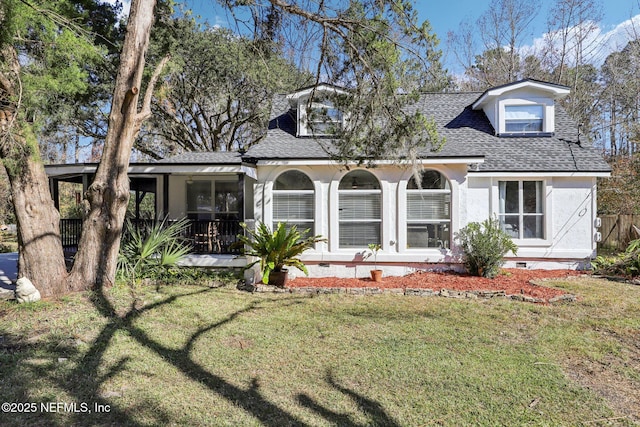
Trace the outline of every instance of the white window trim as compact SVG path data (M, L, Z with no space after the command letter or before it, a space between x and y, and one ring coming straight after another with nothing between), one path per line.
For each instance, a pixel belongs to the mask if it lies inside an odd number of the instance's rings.
M511 135L534 135L540 133L554 133L555 129L555 122L554 118L555 114L555 109L553 100L545 98L531 98L527 99L521 98L513 98L511 99L503 99L497 102L496 106L498 119L498 135L504 134ZM506 107L514 107L517 106L543 106L542 131L522 132L510 132L506 131Z
M314 202L314 235L321 235L324 237L329 237L329 232L325 229L326 213L326 205L323 201L326 196L322 183L318 179L313 169L307 166L301 167L291 167L287 165L283 165L271 169L266 175L264 179L257 181L254 185L255 220L268 224L273 224L274 220L273 215L273 192L275 181L280 175L288 171L296 171L304 173L313 182ZM317 253L325 252L329 246L328 242L317 242L314 247L305 252L303 256L312 256Z
M404 198L406 209L404 209L404 219L405 224L404 228L405 240L405 244L404 248L408 251L417 251L450 249L453 243L452 225L452 218L453 214L452 209L452 195L451 184L445 175L440 171L434 170L437 172L445 179L449 185L449 189L408 189L407 187L410 180L405 184L405 196ZM412 220L408 219L408 196L411 194L416 194L420 195L425 194L449 194L449 218L426 219ZM449 224L449 236L447 240L448 244L441 247L408 247L409 236L408 235L408 227L412 224Z
M540 130L536 129L530 130L510 130L507 132L515 133L536 134L544 131L544 106L539 104L533 105L504 105L505 117L505 131L509 124L513 124L513 122L525 123L528 125L534 122L534 118L526 117L526 119L520 117L516 118L510 118L508 117L510 110L521 114L528 108L532 107L536 107L535 111L536 113L535 122L540 122ZM539 112L540 117L536 117Z
M328 184L327 190L328 206L326 204L326 199L316 207L321 210L324 206L326 211L327 231L325 237L329 238L326 247L328 252L322 256L324 261L345 261L347 255L354 261L362 261L361 257L364 251L369 250L365 247L359 248L345 248L339 246L339 191L353 191L348 189L344 190L339 189L340 184L345 176L350 172L357 169L341 170L335 173ZM378 255L379 260L383 259L394 251L397 238L393 237L395 232L389 229L396 226L397 222L390 211L397 203L391 199L389 186L389 182L379 175L368 169L364 169L373 174L378 181L380 186L380 190L358 190L361 191L380 191L381 197L381 242L382 248Z
M285 193L285 192L298 193L304 192L313 193L314 211L313 226L311 232L312 235L323 235L323 237L327 237L323 231L322 226L325 217L323 212L322 193L322 188L319 182L314 178L313 171L309 168L281 166L273 169L267 176L264 182L257 182L254 186L254 192L256 196L254 203L258 206L262 205L262 208L256 210L256 220L271 225L278 222L274 217L274 191ZM305 174L311 181L313 185L313 190L274 190L275 182L282 174L291 171L296 171ZM326 250L327 242L316 242L313 247L305 252L307 255Z
M443 256L450 256L456 245L455 238L455 234L461 226L461 220L464 221L464 215L460 210L460 206L459 202L460 192L464 192L464 188L460 187L459 183L465 179L467 175L467 171L465 166L464 171L458 171L449 168L436 166L428 168L438 172L449 182L451 196L450 203L450 239L449 248L445 249L437 248L407 248L407 191L413 191L407 189L408 184L413 176L413 171L406 171L398 182L397 191L397 203L395 208L397 209L396 223L397 249L397 253L411 258L406 259L416 259L415 257L419 256L418 261L423 262L436 260L441 261Z
M544 238L540 239L538 238L512 239L515 244L519 247L543 247L552 245L553 224L552 219L552 190L553 186L551 180L537 177L517 176L506 177L493 178L491 188L492 216L499 218L500 213L499 186L499 181L515 181L519 182L519 189L522 189L522 181L542 181L543 192Z

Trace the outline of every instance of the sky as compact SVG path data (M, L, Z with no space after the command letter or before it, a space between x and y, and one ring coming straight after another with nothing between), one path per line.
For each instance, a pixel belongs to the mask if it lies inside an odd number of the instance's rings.
M606 46L598 55L594 55L593 61L599 66L611 51L622 49L630 39L629 27L633 22L640 32L640 0L601 0L602 10L602 20L597 23L598 29L594 35ZM487 10L491 2L486 0L454 0L450 1L418 0L415 4L421 18L429 21L433 30L441 41L441 48L447 53L446 39L449 31L456 31L462 21L475 22L480 15ZM541 44L547 29L546 23L553 0L533 0L540 6L529 29L528 38L525 42L525 49ZM453 55L447 55L450 63ZM454 9L450 5L455 5Z
M448 32L457 31L462 21L474 22L492 3L488 0L415 0L414 4L420 20L429 20L433 31L441 41L440 46L444 53L443 61L448 69L454 73L460 73L462 68L455 60L455 56L448 50L446 42ZM600 66L608 54L615 50L621 50L631 38L629 29L633 23L640 33L640 0L600 0L602 7L602 20L597 23L598 28L594 35L598 44L604 46L589 59L595 65ZM212 25L229 26L232 19L224 9L214 0L177 0ZM538 13L531 25L524 49L531 49L542 43L543 37L547 28L546 22L549 9L554 2L553 0L534 0L539 4Z
M430 21L433 30L441 40L445 40L448 31L456 31L461 21L468 20L475 21L481 14L487 10L492 1L484 0L453 0L449 1L417 0L415 5L421 19ZM608 31L616 25L640 13L638 5L636 0L601 0L603 7L603 19L602 24ZM550 7L554 2L550 0L533 0L540 5L539 12L532 23L531 34L531 40L535 37L541 37L546 30L546 18ZM188 2L193 0L185 0Z
M415 0L414 4L421 21L429 20L433 31L441 41L440 47L444 53L443 61L448 69L454 73L460 73L461 67L455 61L454 55L448 51L446 43L447 33L451 31L457 31L461 22L466 21L474 22L491 4L491 0ZM594 0L602 5L602 20L597 23L598 28L594 35L598 44L604 46L589 59L595 66L600 66L608 54L616 50L621 50L631 38L630 29L633 25L640 34L640 0ZM231 26L232 18L219 4L216 0L176 0L212 25L227 27ZM532 49L537 45L541 44L546 30L546 21L549 9L555 0L532 0L539 4L538 13L531 25L524 49ZM125 8L124 13L128 13L129 0L124 0ZM111 3L116 0L103 0Z

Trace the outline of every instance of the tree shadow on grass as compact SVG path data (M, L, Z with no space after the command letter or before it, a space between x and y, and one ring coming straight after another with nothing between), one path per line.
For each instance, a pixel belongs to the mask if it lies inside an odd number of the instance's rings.
M176 349L156 340L135 323L144 315L183 298L194 297L216 291L216 289L206 288L184 294L171 296L138 309L134 300L126 310L118 310L102 291L96 291L91 298L94 307L107 321L86 352L72 344L66 345L61 337L52 336L46 341L40 341L17 348L8 368L0 367L0 372L9 373L13 378L7 380L7 384L21 384L22 390L12 396L22 396L26 403L42 381L55 385L60 391L59 395L41 397L39 403L62 401L89 404L90 413L65 411L12 414L0 414L0 425L15 426L117 425L122 426L167 425L179 421L154 401L137 397L135 407L122 407L103 387L113 378L126 372L130 357L125 356L107 365L105 356L117 334L124 334L171 365L189 379L205 386L212 392L240 408L266 426L307 426L300 418L267 399L260 391L257 377L245 388L234 385L199 364L193 356L194 345L204 334L221 327L248 313L274 306L280 307L302 303L305 297L283 299L277 298L255 300L221 320L202 327L193 333L182 347ZM396 422L387 414L379 403L337 383L329 371L326 380L330 386L352 399L371 421L370 425L398 426ZM348 414L341 414L324 407L302 393L298 398L299 403L334 424L348 426L358 426ZM39 364L29 364L24 361L35 357L46 362ZM110 409L106 412L98 413L93 411L95 405ZM68 362L58 362L58 355L64 355Z
M180 298L196 296L216 290L208 288L181 295L174 295L139 309L135 308L135 302L124 312L119 313L102 291L93 293L92 302L95 307L108 321L86 352L81 352L76 348L63 349L53 340L36 344L39 353L47 356L48 362L40 366L28 366L23 363L25 359L32 356L35 351L19 352L11 367L17 376L20 368L25 376L23 395L28 399L30 388L37 389L41 379L56 384L67 402L88 403L91 410L97 405L110 409L104 413L63 411L56 413L45 412L13 414L0 414L0 424L9 426L44 425L50 426L83 425L103 425L136 426L148 425L148 419L154 425L165 425L177 422L169 413L158 407L157 402L139 400L135 407L122 408L101 392L102 386L110 379L125 371L129 358L125 356L116 362L103 374L99 374L104 364L105 355L116 333L125 333L146 349L150 350L190 379L200 384L247 412L266 426L306 426L304 422L289 412L266 399L260 392L257 379L253 379L252 384L246 388L239 387L228 382L224 378L209 371L195 361L191 354L194 344L203 334L220 327L249 312L267 308L269 304L286 305L301 303L300 299L292 300L274 299L254 301L220 321L209 325L194 332L183 347L178 349L169 347L151 337L134 322L142 316L158 308L172 303ZM54 355L63 352L72 360L79 359L74 367L68 369L56 364ZM55 396L49 396L48 401L64 400ZM145 422L139 421L141 414L146 418ZM48 402L43 400L37 404Z
M380 403L352 390L338 384L334 378L333 373L329 370L326 376L326 382L333 388L352 399L358 406L361 411L367 415L370 421L365 425L370 426L370 425L390 427L398 427L400 426L384 409ZM335 425L350 427L360 427L361 425L352 420L348 414L339 413L323 406L315 401L309 396L305 394L300 394L296 397L299 403L317 413L331 423Z
M116 330L123 330L140 344L153 352L172 365L189 378L207 387L213 392L246 411L260 421L263 425L270 426L304 425L298 418L264 398L260 392L255 377L250 387L245 389L231 384L221 377L210 372L194 360L191 353L193 346L199 337L208 332L231 322L240 316L249 312L264 309L264 300L251 302L246 307L231 314L224 319L202 328L193 333L184 346L178 349L171 348L153 339L143 330L133 324L141 315L159 307L174 302L179 296L172 296L164 300L147 306L139 310L132 307L124 316L120 316L118 324L115 330L109 332L111 337ZM113 308L108 300L102 296L97 303L101 305L103 310L108 310L113 313ZM290 305L299 303L299 300L289 300L273 299L265 301L269 303L284 304ZM191 296L212 291L210 289L205 289L184 296ZM97 362L100 356L106 348L93 355ZM95 370L99 366L95 365L91 367Z

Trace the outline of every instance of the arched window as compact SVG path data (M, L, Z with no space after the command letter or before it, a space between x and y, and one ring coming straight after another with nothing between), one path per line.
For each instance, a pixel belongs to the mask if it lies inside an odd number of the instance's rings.
M379 181L372 173L364 170L354 170L343 177L339 185L339 248L366 248L369 243L381 244L381 189Z
M283 173L275 180L273 190L273 229L275 229L279 221L288 225L286 226L296 225L299 231L304 234L304 230L309 229L309 235L315 234L314 229L315 198L313 183L307 175L299 171L292 170Z
M420 187L413 176L407 185L407 248L448 248L451 237L450 229L451 215L451 191L449 183L442 174L434 170L427 170L422 173Z

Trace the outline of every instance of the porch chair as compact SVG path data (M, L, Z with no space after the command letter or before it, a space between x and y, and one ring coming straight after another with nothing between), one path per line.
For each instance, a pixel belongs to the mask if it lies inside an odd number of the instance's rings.
M219 234L217 225L213 222L209 221L207 225L205 233L198 233L194 234L194 242L197 248L204 247L206 244L207 253L214 253L214 248L216 253L221 253L221 244L219 238Z

